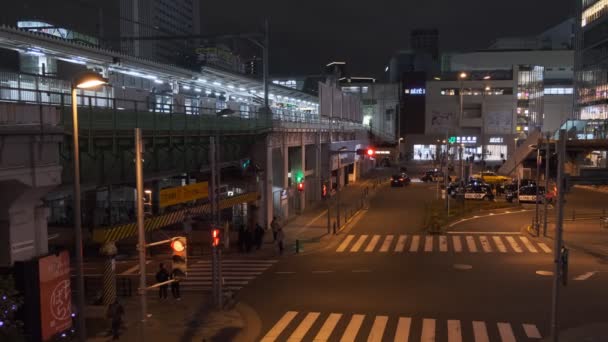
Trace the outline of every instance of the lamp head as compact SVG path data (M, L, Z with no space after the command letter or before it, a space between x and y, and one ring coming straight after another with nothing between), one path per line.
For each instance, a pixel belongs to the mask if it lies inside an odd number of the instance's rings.
M80 74L76 76L73 80L73 85L72 83L73 88L84 89L89 89L97 87L108 83L108 80L99 74L95 72L88 71Z

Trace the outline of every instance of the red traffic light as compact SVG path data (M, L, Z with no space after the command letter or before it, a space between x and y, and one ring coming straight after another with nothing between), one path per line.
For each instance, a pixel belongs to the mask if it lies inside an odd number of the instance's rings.
M171 248L176 252L180 252L184 251L186 247L184 242L180 239L176 239L171 242Z
M304 192L304 184L305 183L301 182L297 184L297 187L298 191L302 192L303 190Z
M213 229L212 232L212 246L215 247L219 246L220 242L220 230L218 229Z
M370 156L374 156L375 154L375 150L371 148L368 148L367 151L367 155Z

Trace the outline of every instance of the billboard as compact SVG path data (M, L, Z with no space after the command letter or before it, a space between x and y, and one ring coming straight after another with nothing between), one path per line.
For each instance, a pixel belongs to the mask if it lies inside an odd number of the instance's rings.
M72 311L70 277L70 266L69 255L67 251L63 251L56 255L50 255L39 259L38 267L39 273L40 310L41 326L41 333L43 342L49 340L55 335L72 327L72 319L71 315Z
M160 191L160 198L159 203L160 207L165 207L178 204L206 198L209 196L208 182L199 182L201 183L196 183L185 186L164 189Z

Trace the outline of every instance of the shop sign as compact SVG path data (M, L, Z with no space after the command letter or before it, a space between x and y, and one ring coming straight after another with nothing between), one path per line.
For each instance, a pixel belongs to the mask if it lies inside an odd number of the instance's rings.
M450 137L448 141L452 144L454 143L461 144L476 144L477 142L477 137L473 136L458 136L454 137Z
M42 341L47 341L56 335L71 328L72 324L72 302L70 280L70 266L69 255L67 251L63 251L57 255L53 254L39 259L40 304Z
M390 151L386 150L377 150L376 149L375 154L380 155L390 155L391 153Z
M416 95L425 95L426 93L426 92L425 88L412 88L410 89L406 89L404 90L405 94Z
M489 142L489 143L494 144L500 144L504 142L504 138L502 137L490 137Z

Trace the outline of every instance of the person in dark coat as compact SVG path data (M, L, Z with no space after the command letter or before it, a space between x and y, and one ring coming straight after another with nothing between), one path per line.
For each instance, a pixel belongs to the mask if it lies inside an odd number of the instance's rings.
M156 275L156 279L158 283L160 283L165 282L169 280L170 276L168 272L164 267L164 263L160 263L159 268L159 270ZM166 299L167 297L168 289L168 285L163 285L159 287L159 298L162 299Z
M246 251L247 253L251 252L252 246L253 248L255 230L253 226L247 228L245 236L246 246Z
M263 228L262 227L259 223L257 223L255 229L255 241L257 250L259 250L261 247L263 242L264 234L265 233Z
M177 300L181 300L180 287L180 278L183 273L176 269L173 269L172 273L171 274L171 278L175 280L171 285L171 289L173 297Z
M120 335L120 329L122 325L122 317L124 314L124 309L122 305L118 302L118 298L115 298L114 302L108 306L106 315L111 321L111 327L112 339L115 340L119 339Z

